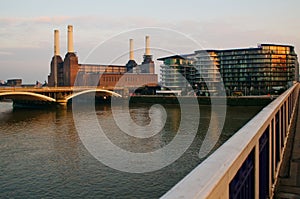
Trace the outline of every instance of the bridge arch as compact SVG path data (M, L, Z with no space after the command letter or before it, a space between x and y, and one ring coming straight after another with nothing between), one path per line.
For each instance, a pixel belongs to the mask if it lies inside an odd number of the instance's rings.
M52 102L56 102L56 99L40 94L36 93L28 92L4 92L0 93L0 98L1 96L6 97L13 100L17 99L22 96L30 100L31 97L33 101L34 100L38 100Z
M66 97L65 100L67 101L77 96L88 93L95 92L102 92L107 93L113 96L120 97L121 97L123 96L115 92L109 90L99 89L90 89L88 90L81 91L79 92L75 92L72 94Z

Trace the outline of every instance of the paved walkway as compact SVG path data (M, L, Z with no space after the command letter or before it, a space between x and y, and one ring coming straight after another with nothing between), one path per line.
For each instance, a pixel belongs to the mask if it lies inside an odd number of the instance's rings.
M278 184L276 188L275 198L282 199L300 199L300 104L299 102L298 109L298 114L297 116L295 125L292 130L289 138L281 169L279 176Z

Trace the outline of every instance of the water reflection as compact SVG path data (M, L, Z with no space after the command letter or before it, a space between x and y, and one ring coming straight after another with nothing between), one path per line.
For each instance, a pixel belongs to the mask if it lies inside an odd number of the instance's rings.
M105 111L105 118L103 118L104 114L97 107L97 115L100 126L103 128L106 135L112 142L125 150L143 153L156 150L164 146L170 142L174 137L179 128L180 120L180 110L178 107L166 106L166 110L167 118L163 129L154 135L148 138L143 138L143 139L129 135L125 133L119 129L115 122L112 114L111 109ZM144 126L149 125L149 107L143 107L137 106L130 109L130 115L134 122L135 122L139 125ZM157 121L163 123L162 115L158 114L159 117ZM119 112L121 116L122 107L119 107ZM135 129L130 129L130 130L140 132ZM154 131L158 131L154 129Z
M14 198L18 197L29 198L65 197L80 198L84 197L99 198L158 198L181 179L185 175L200 163L198 152L207 131L210 120L210 107L200 106L200 122L197 136L189 149L174 163L158 171L142 174L130 174L114 170L102 164L89 154L82 144L75 127L71 110L13 110L9 104L0 103L0 198ZM163 130L155 136L145 139L135 139L124 133L114 124L110 107L106 105L96 106L96 113L99 123L107 130L106 134L112 142L125 149L136 151L152 151L168 144L174 137L179 128L180 114L178 107L170 106L165 106L168 116ZM246 111L244 107L228 107L225 125L221 137L218 142L218 146L227 139L247 121L262 108L260 107L248 107ZM140 125L146 125L149 115L147 107L135 106L131 115L138 120ZM189 114L184 116L187 121L193 122L194 115L192 106ZM213 118L212 122L218 127L218 118ZM88 124L85 128L89 128Z

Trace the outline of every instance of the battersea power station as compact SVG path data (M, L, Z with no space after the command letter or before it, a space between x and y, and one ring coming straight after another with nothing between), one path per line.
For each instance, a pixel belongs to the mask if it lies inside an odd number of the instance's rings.
M124 88L134 88L138 86L156 85L158 81L157 74L154 74L154 62L150 50L150 45L149 36L146 36L145 47L145 53L143 57L143 61L141 64L137 64L134 58L133 40L130 38L130 47L129 60L126 65L106 65L84 64L78 63L78 58L74 51L73 36L73 26L69 25L68 30L67 46L68 51L63 60L60 54L59 39L59 31L54 29L54 55L51 61L50 69L50 73L48 77L48 86L58 87L63 86L96 86L107 89L113 89L120 84Z

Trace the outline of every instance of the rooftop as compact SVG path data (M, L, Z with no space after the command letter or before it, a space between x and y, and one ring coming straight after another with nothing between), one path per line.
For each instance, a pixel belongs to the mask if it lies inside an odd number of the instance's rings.
M173 55L165 57L159 58L156 60L163 61L167 59L178 59L176 58L181 59L187 60L192 58L189 58L194 55L196 54L193 53L191 54L187 54L177 55Z

